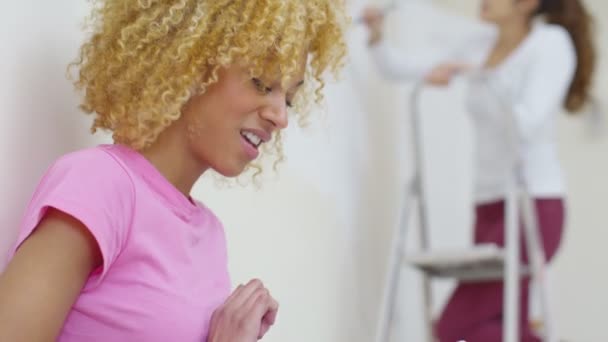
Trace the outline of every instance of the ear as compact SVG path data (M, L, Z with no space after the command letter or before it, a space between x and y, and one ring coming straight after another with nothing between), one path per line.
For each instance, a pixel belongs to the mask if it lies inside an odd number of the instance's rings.
M516 0L516 7L519 12L524 14L531 15L535 14L538 10L540 6L540 0Z

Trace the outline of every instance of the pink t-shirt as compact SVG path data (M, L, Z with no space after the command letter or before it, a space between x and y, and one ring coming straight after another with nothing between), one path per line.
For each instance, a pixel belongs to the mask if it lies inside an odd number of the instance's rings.
M59 338L60 342L81 341L157 341L206 342L212 312L229 296L230 283L227 267L226 243L222 225L210 210L200 203L194 204L174 187L139 153L120 145L105 145L72 153L59 159L47 172L38 187L27 210L16 245L20 245L33 231L50 206L69 214L82 222L96 239L103 257L103 266L91 275L66 320Z

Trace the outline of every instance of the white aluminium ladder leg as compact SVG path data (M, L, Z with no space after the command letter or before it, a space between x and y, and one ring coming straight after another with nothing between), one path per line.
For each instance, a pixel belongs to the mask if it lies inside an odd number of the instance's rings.
M412 132L414 144L413 149L415 164L414 176L405 188L402 206L397 228L393 233L383 294L380 305L380 312L376 332L375 342L389 342L390 334L393 321L394 311L399 288L405 248L405 240L411 217L412 206L417 205L420 225L426 226L427 220L422 191L421 174L422 159L419 144L419 120L417 116L417 111L412 111ZM426 274L422 274L423 287L424 313L426 324L427 342L433 342L432 322L430 278ZM428 246L427 229L421 229L420 244L425 250ZM418 93L425 83L418 83L412 93L411 103L417 104Z
M520 278L520 257L519 230L517 197L517 193L514 182L507 186L508 190L505 203L505 256L504 289L503 342L518 342L519 336L519 312Z
M388 268L386 274L383 294L380 305L380 312L376 332L375 342L389 342L391 329L393 322L394 313L399 286L400 284L402 263L401 259L403 254L405 243L405 237L408 229L409 221L409 213L415 199L414 190L411 184L406 187L404 192L402 208L399 219L399 226L394 231L389 252Z
M430 250L429 231L429 225L426 204L427 203L423 183L424 165L421 133L422 129L419 108L419 102L420 94L426 82L419 82L414 87L411 93L410 99L411 109L411 116L412 147L414 163L415 164L414 171L413 184L415 197L417 201L419 229L419 246L423 251ZM425 325L424 335L427 342L434 342L435 338L433 323L432 309L433 301L430 276L426 273L422 273L423 308L422 308ZM402 254L403 259L406 254Z
M517 342L519 338L519 301L521 273L520 268L519 232L520 222L523 226L530 271L533 280L539 285L542 317L545 325L543 342L557 342L554 330L549 302L548 286L546 279L545 255L541 237L534 199L529 195L525 182L520 176L521 164L519 156L519 138L516 117L511 105L505 101L504 97L489 79L484 78L486 86L495 96L496 101L502 106L506 117L506 130L511 142L511 160L512 168L506 189L507 196L505 243L507 259L505 263L506 268L505 277L505 307L503 327L503 342Z
M532 280L538 285L539 289L541 312L543 319L543 335L544 342L557 342L557 338L553 321L549 297L549 287L547 282L546 263L546 258L541 237L539 235L539 225L534 200L525 191L522 195L522 214L524 225L528 253L528 257L532 270Z

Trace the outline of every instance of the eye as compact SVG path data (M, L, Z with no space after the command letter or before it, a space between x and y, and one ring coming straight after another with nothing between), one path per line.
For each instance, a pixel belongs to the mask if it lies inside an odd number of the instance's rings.
M261 80L257 78L253 78L252 81L252 82L258 91L263 94L267 94L271 92L272 92L272 88L266 86Z
M252 82L257 90L261 93L265 95L266 95L272 92L274 90L270 87L267 87L260 79L256 78L252 78ZM293 108L293 104L292 99L288 98L285 102L287 107L289 108Z

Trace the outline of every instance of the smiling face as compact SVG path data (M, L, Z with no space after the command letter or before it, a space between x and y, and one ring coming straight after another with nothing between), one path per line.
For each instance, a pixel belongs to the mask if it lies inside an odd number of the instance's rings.
M246 167L251 162L259 156L261 145L269 141L275 133L287 127L288 123L287 109L303 82L306 59L303 59L299 74L283 88L281 85L280 76L252 78L247 68L236 66L220 69L217 82L212 85L202 94L191 98L182 110L186 130L188 147L197 162L227 177L238 176Z

